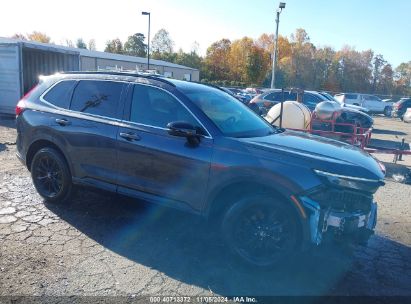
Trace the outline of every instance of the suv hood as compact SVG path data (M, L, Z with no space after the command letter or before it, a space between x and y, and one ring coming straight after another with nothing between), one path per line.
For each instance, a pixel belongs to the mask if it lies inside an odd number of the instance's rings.
M377 160L369 154L358 148L348 144L327 138L296 131L284 131L284 132L263 137L244 138L240 140L251 148L264 150L299 159L299 162L304 161L304 165L312 168L343 175L378 180L382 180L384 175Z

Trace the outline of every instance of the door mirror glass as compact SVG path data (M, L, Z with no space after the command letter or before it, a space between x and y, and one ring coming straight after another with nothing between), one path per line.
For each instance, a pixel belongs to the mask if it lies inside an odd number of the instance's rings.
M171 135L181 137L192 137L197 136L197 131L195 127L191 124L187 122L181 121L177 121L175 122L171 122L167 124L168 132Z

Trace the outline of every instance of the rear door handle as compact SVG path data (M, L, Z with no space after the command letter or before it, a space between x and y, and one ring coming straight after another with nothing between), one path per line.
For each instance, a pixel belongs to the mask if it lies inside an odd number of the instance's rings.
M137 134L130 132L120 132L119 136L125 139L130 141L135 140L140 140L140 136L137 135Z
M66 119L55 119L56 123L62 126L66 126L70 124L70 123L71 122Z

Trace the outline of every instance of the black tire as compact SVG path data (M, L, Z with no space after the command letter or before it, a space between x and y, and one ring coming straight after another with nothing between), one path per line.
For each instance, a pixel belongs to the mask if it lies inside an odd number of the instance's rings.
M33 183L37 191L44 199L47 203L62 203L67 201L71 197L73 187L72 183L71 174L64 156L59 152L52 148L47 147L39 150L34 156L31 165L31 172Z
M384 116L389 117L391 117L391 111L390 107L385 107L384 112Z
M250 266L265 267L275 267L291 260L294 255L298 252L297 248L300 242L300 231L296 213L285 203L281 200L277 200L261 196L254 196L242 199L231 206L224 215L221 223L222 235L226 244L234 255Z

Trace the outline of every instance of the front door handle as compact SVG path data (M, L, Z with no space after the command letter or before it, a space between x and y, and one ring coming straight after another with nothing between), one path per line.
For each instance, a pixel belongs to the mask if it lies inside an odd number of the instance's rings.
M140 140L140 136L139 136L136 134L132 132L120 132L119 136L125 139L130 141L135 140Z
M71 122L66 119L55 119L55 122L60 125L62 126L66 126L70 124L70 123Z

